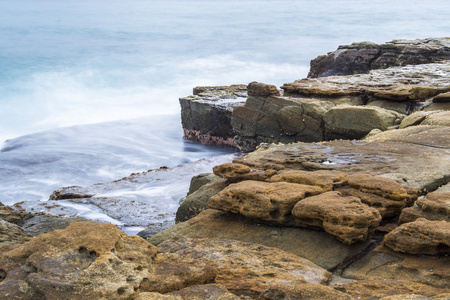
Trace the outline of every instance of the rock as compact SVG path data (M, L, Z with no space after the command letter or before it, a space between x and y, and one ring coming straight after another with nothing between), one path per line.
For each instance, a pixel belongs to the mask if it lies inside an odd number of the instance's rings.
M446 256L415 255L399 252L395 252L385 246L380 245L368 253L352 261L344 267L336 270L335 274L347 278L362 280L373 279L406 280L416 282L440 288L450 288L449 282L450 276L450 258Z
M75 217L71 218L61 217L45 214L39 214L29 218L28 218L21 223L23 230L28 234L32 236L37 236L41 234L50 232L54 230L61 229L65 228L74 222L88 222L97 223L95 221L81 217Z
M262 300L282 299L297 300L317 299L338 300L352 300L353 298L349 295L336 290L330 287L318 284L301 284L296 286L288 287L276 287L270 288L264 291L257 299Z
M322 284L326 282L330 273L308 260L285 251L256 244L246 243L231 240L204 238L176 238L164 242L158 245L158 259L164 259L172 263L195 264L205 264L218 270L214 282L222 285L231 292L235 294L256 297L269 287L278 286L291 286L305 283Z
M337 50L326 55L319 56L311 61L311 68L308 77L313 78L335 75L348 75L360 73L367 73L369 70L385 68L396 66L414 65L434 62L447 59L450 59L450 38L442 38L440 39L395 40L384 44L377 44L369 42L354 43L351 45L339 46Z
M276 95L276 96L280 95L280 93L277 88L273 85L270 85L254 81L247 85L247 94L250 96L265 96Z
M438 95L433 98L433 102L437 103L446 102L450 102L450 92L445 92L447 93L443 93Z
M221 179L218 176L210 173L202 173L200 174L195 176L191 178L191 181L189 189L188 196L193 193L206 184L215 180Z
M137 236L128 236L117 229L113 224L86 223L72 223L66 229L53 231L34 238L23 245L4 254L0 258L0 268L5 275L0 284L0 294L11 299L34 299L38 298L55 299L98 299L102 298L117 299L125 299L135 295L135 289L139 287L140 282L152 271L152 260L156 254L156 248Z
M175 223L186 221L197 215L204 210L208 208L208 202L210 198L225 188L228 184L223 178L218 180L212 181L204 185L197 190L193 193L187 196L185 200L182 202L177 210L176 214ZM218 176L215 177L219 178Z
M323 192L320 187L293 183L281 182L275 182L273 183L247 180L241 182L232 184L211 198L208 203L209 208L238 213L246 217L282 225L292 225L292 217L291 212L295 204L302 199Z
M420 191L416 189L409 189L390 179L379 177L375 177L371 175L362 173L349 175L334 189L346 196L354 196L359 198L364 203L378 210L382 217L395 217L399 215L404 207L408 204L411 205L418 196Z
M402 129L410 126L414 126L419 125L431 114L435 113L435 111L415 111L409 115L404 118L401 122L398 129Z
M214 174L221 177L226 179L229 182L238 182L244 180L252 180L263 181L265 180L276 172L275 170L271 169L265 172L261 170L250 169L250 167L246 165L234 163L226 163L214 167L213 170Z
M24 242L26 239L26 234L23 230L22 228L17 225L4 220L0 219L0 247L6 244Z
M411 222L402 224L384 237L384 244L395 251L403 252L413 254L443 255L450 254L450 223L445 221L432 221L421 218Z
M9 206L6 206L1 203L0 204L0 219L15 224L20 224L24 218L31 216L32 214L23 210L18 210L13 208Z
M64 187L54 191L50 196L49 199L52 200L57 200L81 198L89 198L93 196L94 194L90 192L87 188L85 188L78 186L71 186L69 187Z
M335 236L342 242L349 245L358 242L368 240L371 235L379 224L381 220L381 216L377 210L362 203L359 198L353 197L342 197L339 192L330 191L316 196L306 198L298 202L292 210L292 214L295 218L296 224L303 226L310 226L322 228L327 232Z
M191 300L195 299L216 300L237 300L241 299L241 298L229 292L226 288L221 285L217 284L206 284L204 285L198 285L192 286L176 291L167 294L153 293L145 292L138 295L134 300Z
M269 180L271 182L287 182L318 186L322 188L324 192L325 191L331 191L335 185L342 181L346 176L344 173L337 171L320 170L316 171L289 170L288 170L279 172L277 175L272 176Z
M450 111L437 111L427 116L427 118L421 122L421 125L425 125L444 126L450 126Z
M365 280L357 281L334 287L335 289L350 295L355 299L385 299L386 296L402 295L405 298L397 298L400 299L410 299L409 296L415 295L425 297L430 297L449 292L450 289L438 288L423 284L404 280L376 279L371 280Z
M231 112L235 106L241 105L245 102L246 92L246 85L232 85L230 86L202 87L194 87L194 95L188 97L180 98L182 124L184 132L184 138L201 142L205 144L210 144L210 143L234 146L234 142L233 138L235 134L230 124Z
M448 150L450 143L450 128L445 126L413 126L407 128L383 132L363 141L353 141L339 140L317 143L300 143L285 145L269 145L251 153L241 159L236 159L235 162L250 165L270 163L281 164L287 169L311 171L322 170L333 170L351 174L361 172L377 177L387 178L399 182L403 187L408 186L423 191L432 191L449 182L450 174L450 160Z
M434 221L438 221L441 220L449 222L450 220L450 192L445 193L431 193L427 194L425 198L418 199L413 207L408 207L403 209L399 219L400 223L406 223L414 221L419 218L423 218Z
M325 129L325 138L329 140L342 138L349 139L359 139L367 135L372 129L379 129L383 131L387 130L389 126L399 125L404 116L395 112L376 107L366 106L338 106L332 108L325 113L323 118Z
M274 227L266 224L262 224L235 214L210 209L202 212L195 217L185 222L179 223L168 229L160 232L148 239L149 242L155 245L159 245L164 241L176 237L208 237L239 240L238 241L261 244L270 247L275 247L295 254L312 261L322 267L328 269L333 269L349 259L356 256L369 246L369 242L357 244L350 246L342 244L333 236L325 232L302 228L280 226Z

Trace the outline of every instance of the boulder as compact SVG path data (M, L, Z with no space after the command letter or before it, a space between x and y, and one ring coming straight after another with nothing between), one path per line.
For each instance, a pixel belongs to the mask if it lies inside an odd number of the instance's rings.
M397 40L380 45L370 42L364 42L354 43L350 45L339 46L337 50L326 55L319 56L311 61L311 66L308 77L313 78L336 75L348 75L360 73L366 73L370 70L375 69L384 69L389 67L421 64L434 62L447 59L450 59L450 38L442 38L438 39Z
M417 111L406 117L402 121L399 128L405 128L409 126L423 125L446 126L450 126L450 111Z
M323 117L325 130L325 138L329 140L342 138L349 139L359 139L365 137L372 129L379 129L383 131L387 130L391 126L399 125L404 116L396 112L372 106L338 106L332 108L325 113Z
M389 233L384 238L384 244L395 251L403 252L413 254L444 255L450 254L450 222L444 221L432 221L420 218L415 221L403 224Z
M133 296L141 281L151 272L153 260L156 254L156 248L137 236L128 236L117 229L114 225L94 223L72 223L65 229L43 234L18 247L0 256L0 268L4 274L4 278L0 283L0 294L10 299L34 299L38 298L55 299L97 299L101 298L118 299L124 299Z
M316 196L308 197L298 202L292 210L292 214L295 218L296 224L300 226L310 226L322 228L328 233L336 236L339 241L349 245L358 242L368 240L371 235L379 224L381 220L381 216L377 210L362 203L360 199L355 197L342 197L339 192L330 191Z
M262 96L264 97L272 95L276 95L276 96L280 95L280 93L278 89L274 85L270 85L254 81L254 82L249 83L247 87L247 92L248 96Z
M179 99L181 107L181 117L184 134L184 138L201 142L205 144L210 144L210 143L234 146L234 138L235 133L230 124L231 113L234 107L243 104L247 95L246 85L232 85L230 86L200 87L194 88L194 95Z
M246 217L282 225L292 225L292 217L291 212L295 204L302 199L323 192L320 187L293 183L281 182L272 182L274 183L247 180L241 182L232 184L227 187L209 200L208 204L209 208L238 213Z
M191 180L189 190L187 196L188 196L193 193L206 184L213 181L220 179L220 177L210 173L202 173L200 174L192 177Z
M164 242L158 245L158 260L163 260L176 265L180 263L184 264L207 265L217 270L214 282L222 285L233 294L255 297L259 296L264 290L274 286L292 286L306 283L319 284L324 284L331 274L310 261L286 251L257 244L246 243L232 240L205 238L175 238Z

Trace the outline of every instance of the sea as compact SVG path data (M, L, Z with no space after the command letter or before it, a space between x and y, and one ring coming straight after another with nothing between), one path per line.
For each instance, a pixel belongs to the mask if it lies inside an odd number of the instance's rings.
M53 190L66 186L85 186L113 181L131 174L161 167L184 168L180 176L171 176L170 183L160 178L148 198L141 198L158 208L156 214L165 213L169 218L173 217L180 199L187 191L191 177L201 172L211 172L214 165L232 160L237 152L232 149L183 141L178 98L190 95L194 86L242 84L257 81L278 86L307 76L310 59L334 50L340 45L364 41L382 43L397 39L411 39L450 36L450 7L448 0L418 1L396 0L294 0L288 1L250 0L228 1L196 0L168 0L164 1L142 0L0 0L0 202L6 205L21 203L38 211L39 203L47 201ZM102 209L91 210L85 206L72 213L98 220L114 218ZM115 221L125 228L127 224Z

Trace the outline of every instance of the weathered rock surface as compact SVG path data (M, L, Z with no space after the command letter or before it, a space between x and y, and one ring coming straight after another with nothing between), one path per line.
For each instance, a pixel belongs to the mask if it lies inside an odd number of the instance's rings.
M194 87L194 95L179 99L181 107L181 116L184 133L184 138L202 142L206 144L213 143L234 146L234 142L233 138L235 134L230 124L231 112L235 106L244 104L247 90L245 85L232 85L230 86L202 87Z
M409 281L403 280L373 279L375 280L363 280L333 287L336 289L352 296L352 299L385 299L384 297L397 295L401 295L405 298L398 298L401 299L409 299L407 295L411 296L414 295L425 297L430 297L450 292L450 289L438 288L427 285Z
M237 300L241 299L241 298L229 292L226 288L221 285L217 284L206 284L204 285L198 285L187 287L178 291L170 292L172 293L162 294L154 292L145 292L138 295L134 300L193 300L197 299L214 300Z
M447 255L450 254L450 222L444 221L432 221L420 218L415 221L403 224L386 235L384 239L384 244L388 247L396 251L414 254L443 255Z
M203 238L177 238L158 244L158 260L163 260L175 264L181 263L186 264L207 265L217 270L214 282L223 285L230 291L238 295L257 296L271 286L286 285L291 286L306 283L321 284L325 283L331 274L315 264L307 260L288 252L256 244L246 243L230 240Z
M366 73L370 70L375 69L384 69L389 67L421 64L450 59L450 38L441 38L439 39L396 40L383 44L378 44L367 42L354 43L350 45L339 46L337 50L326 55L319 56L311 61L311 68L308 77L313 78L336 75L348 75L360 73Z
M0 283L0 295L10 299L60 299L64 297L68 299L98 299L102 298L117 299L124 299L134 295L135 289L151 270L151 263L156 254L156 248L137 236L128 236L117 229L114 225L108 224L86 223L73 223L64 230L57 230L38 236L23 245L2 255L0 259L0 268L4 274L4 278Z
M381 220L381 215L377 210L362 203L360 199L352 196L346 197L342 197L339 192L330 191L317 196L309 197L298 202L292 210L292 214L295 218L296 224L303 226L309 226L322 228L327 232L337 237L337 239L346 244L352 244L356 242L366 241L375 230Z
M416 201L414 206L403 209L399 219L400 223L406 223L414 221L417 219L422 218L435 221L441 220L445 221L450 222L450 192L444 193L440 193L436 192L427 194L426 197L420 198Z
M352 300L353 298L349 295L336 290L330 287L322 285L314 284L303 284L290 287L278 287L270 288L264 291L257 299L260 300L284 299L295 300L317 299L338 300Z
M404 118L400 124L399 128L401 129L410 126L424 125L445 126L450 126L450 111L417 111L408 116Z
M292 225L293 221L291 213L294 206L297 202L309 196L316 195L324 191L320 187L293 183L281 182L272 182L274 183L247 180L230 185L209 200L208 205L210 208L238 213L246 217L263 221L284 225Z

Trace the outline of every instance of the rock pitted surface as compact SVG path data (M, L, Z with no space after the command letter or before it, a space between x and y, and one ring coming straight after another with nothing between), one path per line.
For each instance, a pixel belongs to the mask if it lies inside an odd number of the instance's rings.
M350 75L360 73L366 73L370 70L375 69L384 69L389 67L421 64L450 59L450 38L442 38L438 39L397 40L380 45L370 42L366 42L354 43L350 45L339 46L337 50L326 55L319 56L311 61L311 68L308 77L313 78L337 75Z
M414 206L403 209L400 218L400 223L405 223L415 221L416 219L423 218L430 220L436 221L441 220L449 222L450 220L450 193L429 193L424 197L420 198L416 201Z

